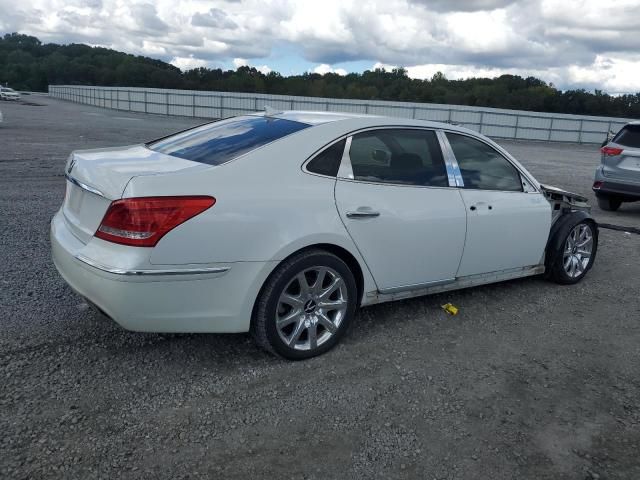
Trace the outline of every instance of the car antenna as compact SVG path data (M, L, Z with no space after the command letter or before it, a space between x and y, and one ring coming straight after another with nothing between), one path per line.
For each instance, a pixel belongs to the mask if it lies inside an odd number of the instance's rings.
M273 108L268 105L264 105L264 115L267 117L271 117L284 113L283 111L279 110Z

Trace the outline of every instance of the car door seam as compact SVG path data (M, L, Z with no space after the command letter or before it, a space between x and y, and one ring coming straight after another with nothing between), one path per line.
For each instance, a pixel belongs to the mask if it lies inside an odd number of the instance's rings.
M458 274L460 270L464 256L468 238L469 226L469 214L468 209L466 203L462 194L462 188L457 188L458 195L459 195L462 203L465 214L465 237L461 254L459 259L459 263L455 274L455 278L458 279Z
M379 287L376 279L364 256L357 243L349 231L341 214L338 205L337 199L337 195L336 191L339 179L336 177L334 184L333 194L335 210L341 223L349 238L350 238L362 261L369 272L370 276L373 280L377 290L379 291ZM368 292L363 292L363 298L365 294Z

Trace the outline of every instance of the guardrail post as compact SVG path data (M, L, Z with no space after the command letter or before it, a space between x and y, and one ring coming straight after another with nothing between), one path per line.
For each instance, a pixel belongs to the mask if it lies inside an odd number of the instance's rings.
M555 118L553 117L551 117L550 127L549 128L548 132L547 141L551 141L551 139L554 123Z
M257 111L259 110L258 105L258 98L256 95L254 98L254 110Z
M147 91L145 88L144 93L144 112L147 113L148 113L147 96Z
M166 110L166 114L168 117L169 113L169 93L167 92L165 92L165 96Z
M224 96L222 95L220 95L220 118L225 118L224 115Z
M516 121L514 135L514 139L517 139L518 137L518 133L519 123L520 115L516 115Z
M484 111L481 111L480 114L479 131L481 133L482 133L483 123Z
M127 90L128 109L128 111L131 111L131 94L130 90Z
M582 136L583 124L584 120L582 118L580 121L580 124L578 132L578 143L582 143Z
M195 100L196 96L194 91L192 94L192 115L195 119L195 111L196 107Z

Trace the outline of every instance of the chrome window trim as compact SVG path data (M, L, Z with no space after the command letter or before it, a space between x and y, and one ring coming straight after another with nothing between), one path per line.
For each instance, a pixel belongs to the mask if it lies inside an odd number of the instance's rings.
M446 141L446 143L451 150L452 157L459 172L460 170L456 159L447 137L446 134L449 133L469 137L478 141L486 145L499 154L521 175L521 179L524 178L532 189L530 192L525 192L524 185L522 191L504 190L494 190L484 189L466 188L467 190L486 191L495 191L515 193L541 193L539 189L535 187L535 182L533 182L531 177L523 172L522 169L513 163L511 156L507 151L498 146L498 148L486 141L482 138L475 135L464 132L454 130L442 129L443 136Z
M462 188L464 187L464 183L458 163L444 131L442 130L437 130L436 132L447 170L450 186Z
M347 138L341 161L337 176L337 178L346 179L350 180L355 181L351 162L349 154L352 142L353 135L349 135Z
M68 181L84 190L104 198L107 198L104 193L99 190L79 181L67 173L66 172L65 177Z
M114 267L110 267L95 261L81 254L78 254L74 257L79 261L91 267L107 273L126 276L140 276L149 275L153 276L164 275L187 275L224 273L230 270L230 267L209 267L197 268L175 269L126 269Z
M438 137L438 130L434 128L411 125L389 125L385 126L377 126L364 128L351 132L347 138L347 142L344 150L340 168L338 172L338 179L361 183L398 187L421 188L432 188L441 189L455 187L456 185L451 182L449 169L446 158ZM436 134L447 173L449 186L423 185L407 184L388 182L379 182L355 179L350 158L350 148L353 136L360 133L379 130L419 130L432 132Z

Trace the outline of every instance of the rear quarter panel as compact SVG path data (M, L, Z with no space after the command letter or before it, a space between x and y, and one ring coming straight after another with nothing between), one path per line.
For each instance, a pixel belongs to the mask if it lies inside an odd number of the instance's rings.
M344 127L331 123L308 128L222 165L198 173L184 172L137 177L131 180L124 193L124 197L156 195L210 195L216 198L216 205L167 234L152 251L150 263L163 265L229 262L253 262L280 261L301 248L320 243L330 243L348 250L358 260L365 275L365 288L376 289L365 265L344 227L336 209L334 195L335 179L309 174L302 171L302 165L307 158L344 132Z

